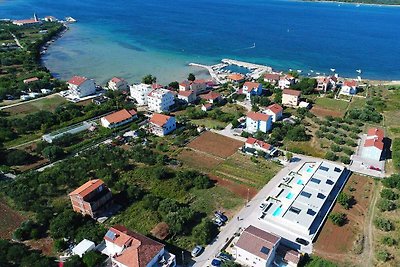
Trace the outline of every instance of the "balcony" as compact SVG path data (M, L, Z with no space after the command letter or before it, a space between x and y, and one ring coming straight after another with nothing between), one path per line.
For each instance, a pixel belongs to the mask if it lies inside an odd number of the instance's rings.
M176 257L175 255L170 253L166 251L165 251L164 255L160 257L158 261L153 267L174 267L176 264Z

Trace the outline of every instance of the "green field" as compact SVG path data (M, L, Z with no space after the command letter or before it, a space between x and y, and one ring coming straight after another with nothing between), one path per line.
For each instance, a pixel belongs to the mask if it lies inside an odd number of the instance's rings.
M358 108L359 109L364 107L366 103L366 99L364 98L357 97L353 97L351 103L349 105L349 109L354 109Z
M224 128L229 124L224 122L223 122L207 118L203 118L205 119L199 119L191 120L191 122L199 126L205 127L211 129L220 129Z
M237 153L227 159L221 164L214 169L212 173L222 178L224 178L259 189L269 182L269 180L282 168L278 164L270 161L267 161L261 158L257 159L258 163L251 161L249 156Z
M54 111L58 106L62 104L67 103L66 99L58 95L51 95L37 100L25 103L21 103L21 104L8 108L3 109L2 111L6 113L11 117L12 117L16 118L25 116L31 113L32 113L43 110L52 111Z
M317 98L315 101L315 105L319 107L331 110L342 112L344 113L346 110L348 106L348 102L329 98Z

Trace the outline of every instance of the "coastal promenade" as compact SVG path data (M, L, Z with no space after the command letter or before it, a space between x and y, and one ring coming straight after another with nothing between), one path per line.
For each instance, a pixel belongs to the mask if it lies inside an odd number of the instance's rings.
M189 66L191 66L203 68L207 69L209 73L213 80L219 84L221 84L223 83L221 79L219 78L217 73L214 70L213 66L204 65L196 63L189 63Z

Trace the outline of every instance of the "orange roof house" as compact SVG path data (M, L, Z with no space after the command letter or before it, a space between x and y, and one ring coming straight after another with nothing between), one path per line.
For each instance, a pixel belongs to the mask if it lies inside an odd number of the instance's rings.
M227 80L235 83L239 83L245 81L245 76L241 74L232 74L228 76L227 79Z
M129 110L123 109L121 110L113 113L101 118L101 123L103 127L110 128L115 128L130 122L135 118L137 117L137 112L134 110Z
M125 227L120 225L117 225L110 228L104 237L108 254L110 255L113 265L117 266L136 267L154 266L162 260L166 266L173 266L175 263L175 255L168 253L165 249L164 245L143 235L129 230Z
M99 179L95 179L89 181L82 185L78 188L71 192L69 195L74 212L78 212L84 215L88 215L94 218L101 212L101 210L110 204L112 196L110 189L106 187L103 181Z
M175 117L157 113L154 113L150 120L149 127L149 131L154 134L159 136L163 136L168 134L176 129L176 122Z

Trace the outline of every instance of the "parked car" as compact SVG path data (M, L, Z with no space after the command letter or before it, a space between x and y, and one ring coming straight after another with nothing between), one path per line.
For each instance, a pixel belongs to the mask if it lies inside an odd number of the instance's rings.
M192 251L191 250L191 255L192 257L196 257L200 255L203 249L203 247L199 245L196 245Z
M213 223L219 227L223 226L224 223L218 218L215 218L213 221Z
M223 261L231 261L232 259L230 255L220 252L217 257L218 258L222 260Z
M298 242L298 243L306 246L309 245L309 242L301 238L296 238L296 242Z
M219 218L223 223L224 221L224 223L228 221L228 217L225 215L220 211L216 211L214 214L216 218Z
M211 265L217 267L221 266L222 261L219 259L216 258L212 260Z
M369 169L377 171L381 171L381 169L379 167L371 166L370 165Z

